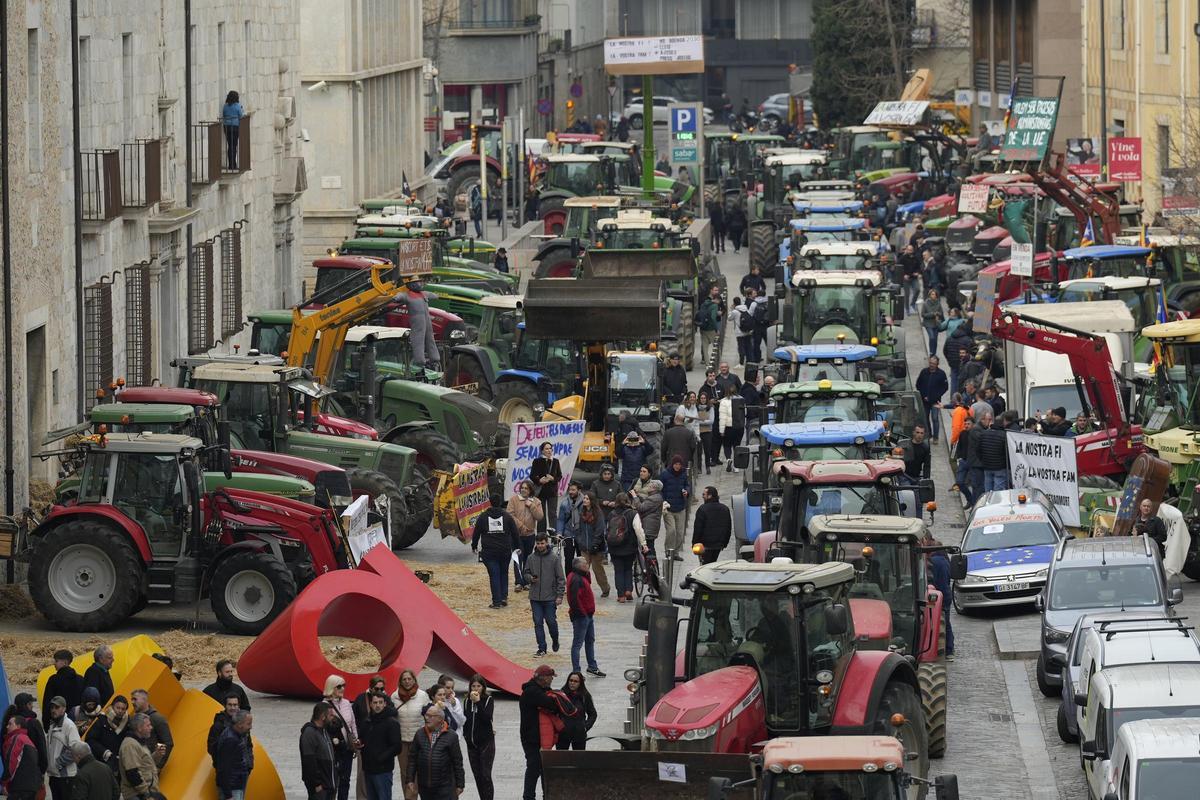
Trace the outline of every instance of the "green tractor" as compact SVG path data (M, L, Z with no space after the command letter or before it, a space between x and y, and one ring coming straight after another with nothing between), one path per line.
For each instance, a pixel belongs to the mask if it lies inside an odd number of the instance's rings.
M286 453L345 467L355 493L366 493L375 498L374 510L386 521L393 548L410 547L426 533L433 518L432 469L419 461L417 449L399 441L382 442L365 438L338 437L316 432L319 402L335 391L314 381L301 369L254 363L249 359L242 361L191 359L178 359L175 365L187 370L190 388L200 389L217 396L230 429L230 444L241 449Z
M788 222L796 215L792 199L796 189L806 183L823 180L828 177L825 152L805 150L767 156L765 160L762 193L751 198L747 213L749 224L750 265L760 267L764 274L771 274L779 258L779 243L789 232Z
M841 271L825 271L809 269L792 271L786 290L787 299L783 307L781 341L802 344L866 344L876 347L880 357L887 358L905 353L905 334L901 325L904 308L899 288L885 284L882 274L875 270Z
M861 163L865 156L864 151L870 144L889 140L888 132L881 128L860 125L834 129L832 133L833 145L829 155L828 164L831 175L838 178L850 178L854 176L855 163Z
M741 133L717 130L704 132L704 161L705 203L708 208L719 202L723 202L727 208L732 204L742 204L748 190L758 181L767 149L784 145L784 138L777 135Z
M800 381L776 384L770 394L774 424L801 423L834 423L883 421L888 429L885 444L910 433L913 425L923 420L923 408L918 394L911 391L891 392L876 382L821 379L817 381Z
M458 286L500 293L510 293L514 291L520 276L500 272L488 265L464 258L452 256L446 251L446 231L398 227L359 227L354 238L346 240L338 249L338 254L369 256L383 258L398 264L402 259L400 241L426 238L432 241L433 280L440 284Z
M406 205L397 200L373 199L360 204L365 213L356 220L356 225L362 228L390 228L397 227L427 229L449 228L452 220L448 218L440 219L432 215L430 208L417 205ZM448 255L486 264L491 263L497 248L495 244L480 238L463 236L446 240L444 244Z
M1177 497L1177 506L1186 517L1195 518L1200 511L1194 504L1200 482L1200 403L1196 377L1200 372L1200 320L1190 319L1157 324L1144 328L1141 334L1153 343L1159 366L1155 369L1156 406L1144 426L1146 446L1169 464L1171 493ZM1200 544L1194 534L1192 542Z
M561 230L543 241L533 259L536 264L534 278L566 278L574 276L579 253L590 244L597 223L599 219L613 216L622 205L622 198L609 195L599 196L571 197L565 200L563 206L563 218Z

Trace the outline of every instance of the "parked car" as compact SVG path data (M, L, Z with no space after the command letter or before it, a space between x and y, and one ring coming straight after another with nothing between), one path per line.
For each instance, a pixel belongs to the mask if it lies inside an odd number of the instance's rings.
M1200 719L1200 664L1170 664L1144 663L1100 670L1092 676L1086 696L1082 695L1076 700L1085 708L1080 729L1080 752L1090 797L1103 798L1111 781L1112 757L1118 736L1124 725L1141 720L1160 720ZM1197 796L1194 784L1190 791L1183 794L1153 796L1177 798ZM1200 752L1200 741L1193 737L1189 741L1193 754ZM1152 796L1142 793L1141 798Z
M1182 601L1183 591L1179 578L1174 576L1168 582L1156 544L1144 536L1078 539L1068 538L1059 545L1042 593L1036 598L1035 605L1042 615L1040 645L1035 675L1039 688L1046 697L1059 696L1062 685L1062 659L1054 656L1065 656L1071 630L1080 616L1107 611L1137 609L1148 616L1173 615L1172 608Z
M643 97L634 97L621 113L627 118L632 129L639 130L643 128ZM660 96L656 95L653 99L654 111L654 124L663 125L668 125L667 109L670 104L685 102L670 96ZM703 107L703 120L705 125L711 124L713 119L713 112L707 107Z
M981 497L973 509L966 525L961 554L954 557L957 574L963 576L954 581L954 607L961 614L979 608L1031 604L1043 590L1050 563L1059 544L1066 537L1065 527L1052 503L1036 489L992 491Z
M1057 722L1058 733L1064 742L1077 742L1082 710L1075 702L1075 696L1087 686L1093 673L1103 668L1150 662L1161 663L1183 663L1200 662L1200 642L1180 618L1134 611L1083 615L1079 618L1068 642L1066 656L1052 656L1052 663L1062 668L1063 682Z
M1107 800L1140 800L1194 796L1200 783L1200 755L1197 751L1197 742L1200 738L1200 719L1154 719L1135 721L1122 725L1116 735L1110 759L1112 766L1106 791L1102 796Z
M771 130L775 128L782 122L787 120L789 115L789 96L786 92L769 95L758 107L759 118L769 121ZM804 118L807 124L812 124L813 116L811 99L804 98L803 103Z

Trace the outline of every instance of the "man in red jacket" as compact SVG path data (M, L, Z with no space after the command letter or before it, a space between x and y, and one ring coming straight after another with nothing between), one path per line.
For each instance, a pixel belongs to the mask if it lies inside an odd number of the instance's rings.
M566 582L566 594L573 631L573 639L571 649L573 671L580 672L580 649L585 648L588 665L587 672L597 677L604 677L605 673L599 669L595 655L594 645L595 641L594 616L596 610L588 559L583 557L576 557L572 563L572 568Z

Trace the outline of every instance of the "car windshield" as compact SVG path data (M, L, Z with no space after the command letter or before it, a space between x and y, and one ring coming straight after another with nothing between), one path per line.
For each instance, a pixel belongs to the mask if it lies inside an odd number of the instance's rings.
M809 269L825 271L855 271L872 269L871 256L861 255L828 255L815 253L804 257Z
M625 355L612 357L610 361L609 390L609 407L646 407L656 402L655 393L658 361L654 356Z
M605 247L611 249L673 248L679 246L678 240L663 232L646 229L625 229L610 232L605 235Z
M791 380L798 382L826 380L824 379L853 381L857 379L857 367L855 362L844 361L839 364L826 361L813 364L807 363L800 363L796 365L795 373L791 376Z
M805 527L815 515L857 514L873 514L890 515L896 513L895 497L892 493L882 492L870 484L857 486L810 485L802 489L799 500Z
M1144 260L1139 258L1115 258L1097 259L1082 258L1067 260L1067 280L1112 276L1117 277L1136 277L1144 274Z
M818 461L835 460L861 460L869 458L866 446L850 444L848 445L828 445L797 448L785 448L785 458L789 460Z
M1142 720L1179 719L1189 719L1200 718L1200 706L1182 706L1143 707L1112 709L1111 714L1111 723L1108 727L1109 738L1107 750L1110 754L1121 726L1127 723ZM1183 795L1175 795L1173 799L1178 798L1196 795L1188 793Z
M1059 540L1050 521L1042 516L1025 521L994 521L986 518L974 520L964 539L962 547L964 552L975 552L1041 545L1056 544Z
M1190 796L1200 782L1200 758L1143 759L1138 763L1136 800L1170 800Z
M778 171L778 177L789 189L798 190L799 183L815 180L826 175L826 165L822 163L780 165L773 168Z
M1156 322L1155 314L1154 287L1141 287L1106 291L1102 284L1083 283L1066 288L1059 293L1058 302L1087 302L1110 299L1120 300L1127 306L1133 318L1136 328L1140 329Z
M253 346L262 353L277 355L287 350L290 336L291 322L283 324L277 324L255 323L253 330Z
M867 307L867 294L861 287L851 286L818 286L810 289L802 304L804 311L804 319L807 325L814 328L829 324L840 324L845 325L855 331L862 331L866 329Z
M577 195L587 195L603 189L603 178L601 166L598 162L565 162L551 163L545 179L547 187L567 190Z
M1049 608L1053 610L1071 610L1095 608L1121 608L1162 606L1162 601L1158 584L1158 576L1150 565L1102 566L1092 564L1085 567L1074 567L1055 570L1049 592Z
M776 400L775 423L802 423L848 421L868 421L873 419L871 399L863 395L839 397L826 393L813 393L810 397L798 396L784 396Z
M869 773L861 771L825 772L813 772L776 774L767 772L770 788L763 796L802 800L824 800L828 798L843 798L857 800L896 800L903 795L897 787L894 773Z
M1028 393L1029 399L1028 406L1033 414L1043 414L1055 408L1060 406L1066 409L1066 418L1073 419L1079 413L1082 408L1078 390L1074 384L1036 386L1029 389Z
M850 590L850 597L856 597L887 601L892 610L893 624L892 637L902 641L911 649L916 643L916 619L914 615L916 596L912 570L912 550L910 544L872 538L872 540L858 541L841 541L826 544L828 556L855 566L856 579ZM829 552L833 547L837 547L836 552Z

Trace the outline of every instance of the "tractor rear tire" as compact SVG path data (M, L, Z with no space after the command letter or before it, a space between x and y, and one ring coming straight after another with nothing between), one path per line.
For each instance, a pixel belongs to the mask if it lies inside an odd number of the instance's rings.
M472 165L465 165L454 172L448 180L446 192L452 204L456 196L461 193L468 193L471 187L479 184L479 163ZM500 190L500 176L493 168L487 168L488 191L489 197L497 197Z
M469 383L475 383L478 387L475 397L490 403L494 398L494 390L478 360L473 355L464 353L453 356L452 366L455 385L463 385Z
M456 464L463 460L463 455L457 445L444 433L429 427L402 430L388 440L391 443L411 448L417 452L417 461L425 465L431 473L435 470L453 471Z
M538 420L539 416L535 411L535 406L540 405L541 400L535 387L525 381L515 380L502 383L496 387L494 404L498 410L498 418L501 423L511 424L517 422L533 422Z
M920 699L911 685L898 681L890 681L885 688L877 709L870 733L875 735L894 736L900 739L907 753L917 753L916 759L907 765L907 770L916 777L927 780L929 772L929 755L927 731ZM907 790L907 800L924 800L928 786L914 782ZM907 721L899 727L892 725L891 718L899 712Z
M141 596L143 561L137 550L124 532L104 523L86 519L65 523L49 531L37 545L30 564L28 578L30 594L38 610L57 628L64 631L91 632L111 629L133 614Z
M925 717L930 758L944 758L947 743L946 739L947 723L947 677L945 664L940 662L924 662L919 665L917 675L921 690L922 705Z
M769 271L773 272L773 266L778 260L778 247L774 239L773 225L762 223L751 225L749 231L749 252L750 266L759 266L764 273Z
M563 226L552 228L545 233L561 236L565 227L565 198L559 197L553 197L539 203L538 210L538 219L545 220L550 216L563 217Z
M538 278L574 278L576 259L571 256L571 248L566 246L555 246L543 252L543 256L539 261L533 277Z
M213 612L226 630L233 634L255 636L261 633L295 598L298 592L296 582L287 564L268 551L243 551L230 556L219 564L213 574L209 591Z
M690 297L680 301L681 305L677 330L677 348L686 371L694 369L696 346L695 308Z
M371 510L384 518L393 549L399 549L397 542L406 538L405 528L411 525L409 502L404 492L392 477L374 470L351 467L347 469L347 475L353 492L357 494L367 494L371 499ZM433 519L431 514L426 526Z

